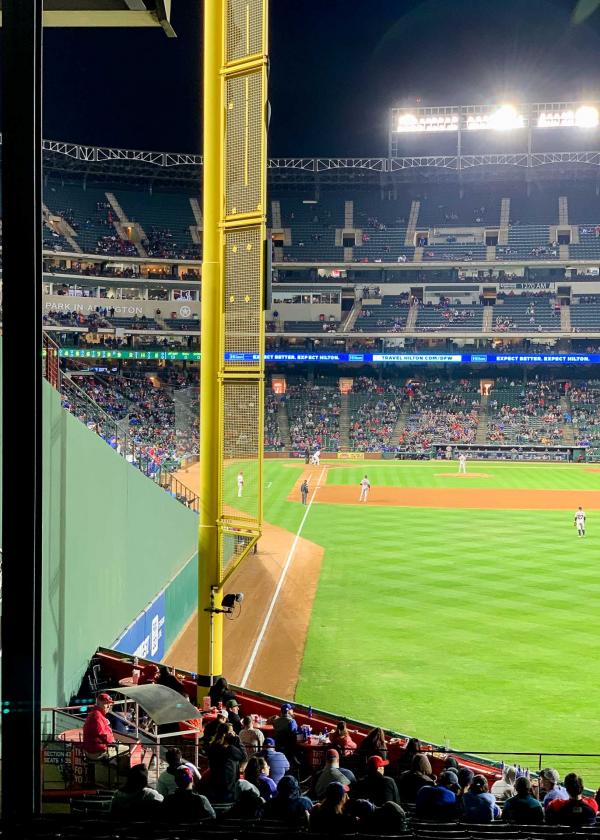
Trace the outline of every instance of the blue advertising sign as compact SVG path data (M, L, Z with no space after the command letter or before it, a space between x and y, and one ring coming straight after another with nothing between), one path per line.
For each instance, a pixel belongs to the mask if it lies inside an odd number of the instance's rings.
M158 662L164 657L165 649L165 610L166 606L165 591L163 590L136 618L114 643L111 647L123 653Z

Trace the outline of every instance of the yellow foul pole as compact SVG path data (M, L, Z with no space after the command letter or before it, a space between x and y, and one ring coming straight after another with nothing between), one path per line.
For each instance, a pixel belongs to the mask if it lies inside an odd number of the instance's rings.
M219 440L220 420L219 380L221 341L221 236L219 225L222 211L220 206L222 159L222 99L220 74L223 46L223 0L204 0L204 17L203 202L203 253L201 319L202 326L201 339L200 476L198 607L198 686L210 686L215 676L222 674L222 615L209 612L215 603L220 607L221 599L218 521L220 460Z

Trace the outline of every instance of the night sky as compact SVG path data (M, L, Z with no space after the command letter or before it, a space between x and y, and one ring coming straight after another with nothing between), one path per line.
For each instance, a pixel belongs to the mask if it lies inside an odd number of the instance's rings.
M460 104L521 98L525 101L600 97L600 13L594 0L582 0L591 12L581 24L572 20L576 0L359 0L271 0L271 155L385 155L387 107L420 99L423 104ZM173 23L179 38L168 40L161 30L45 30L44 137L90 144L177 151L201 151L201 4L191 0L173 0Z

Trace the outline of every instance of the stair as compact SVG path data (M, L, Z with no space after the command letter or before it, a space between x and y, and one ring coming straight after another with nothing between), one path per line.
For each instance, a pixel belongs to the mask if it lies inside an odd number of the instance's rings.
M123 225L131 225L135 227L140 241L138 241L131 240L139 255L144 258L148 256L146 250L140 242L147 238L143 229L139 223L132 222L128 219L116 197L112 192L106 192L105 195L112 209L115 213L118 219L114 224L115 229L119 237L125 241L127 239L123 234L121 227Z
M406 421L410 413L411 404L409 399L406 399L403 403L393 430L391 440L393 444L397 444L403 431L405 430L406 425Z
M410 306L406 321L405 332L413 332L415 329L418 316L419 304L416 302L412 302Z
M203 229L203 221L202 210L198 201L196 198L190 198L189 200L195 221L195 225L190 225L189 228L190 235L194 243L198 245L202 245L202 242L200 234Z
M349 436L350 426L350 419L349 398L348 394L342 394L339 419L340 437L339 449L342 450L348 451L350 447L350 440Z
M561 332L566 333L571 333L572 329L571 320L570 305L563 305L560 310Z
M505 197L501 200L500 223L499 228L498 245L505 246L508 244L508 238L510 214L510 198Z
M344 206L344 229L347 231L352 230L354 226L353 214L354 204L352 200L346 200Z
M277 416L278 429L280 436L285 448L291 449L291 439L289 427L289 418L287 409L287 405L285 401L280 401Z
M575 437L573 423L569 423L563 422L563 444L567 446L574 446L576 442ZM569 397L563 396L560 401L560 405L563 415L567 413L572 416L572 408Z
M415 247L414 251L413 262L418 263L422 262L423 258L423 251L424 251L423 247Z
M281 213L281 206L279 200L273 200L271 203L272 229L275 230L279 230L282 228Z
M485 444L487 440L488 418L488 411L489 395L483 395L480 402L479 415L474 444L481 445Z
M411 204L411 208L406 233L404 245L409 247L414 244L414 236L417 226L420 209L420 201L414 199Z
M358 317L362 308L362 299L357 299L354 304L347 317L340 327L340 332L344 333L351 332Z
M355 250L351 247L344 247L343 252L343 258L344 262L349 262L349 263L353 261L353 250Z
M567 226L569 224L568 217L569 219L568 208L568 200L567 196L559 196L558 201L558 213L559 225L563 226Z
M190 204L195 219L196 225L199 229L203 229L203 221L202 210L198 201L196 198L189 198Z
M490 261L492 262L496 260L496 246L487 246L486 249L486 261Z
M43 217L44 221L48 227L63 236L70 246L73 252L82 253L82 249L74 237L75 231L66 220L61 217L52 215L46 205L43 203Z
M570 259L569 250L569 245L564 244L566 245L559 245L559 259L562 260L568 260Z
M493 306L488 306L483 308L482 333L491 333L493 329Z

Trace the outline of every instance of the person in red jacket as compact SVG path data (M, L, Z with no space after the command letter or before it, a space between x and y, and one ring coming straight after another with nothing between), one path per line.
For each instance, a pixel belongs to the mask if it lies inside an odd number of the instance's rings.
M115 743L115 738L109 721L106 716L112 707L113 701L110 695L106 693L100 693L96 699L96 703L88 712L83 729L83 748L89 759L96 760L107 754L107 745Z

